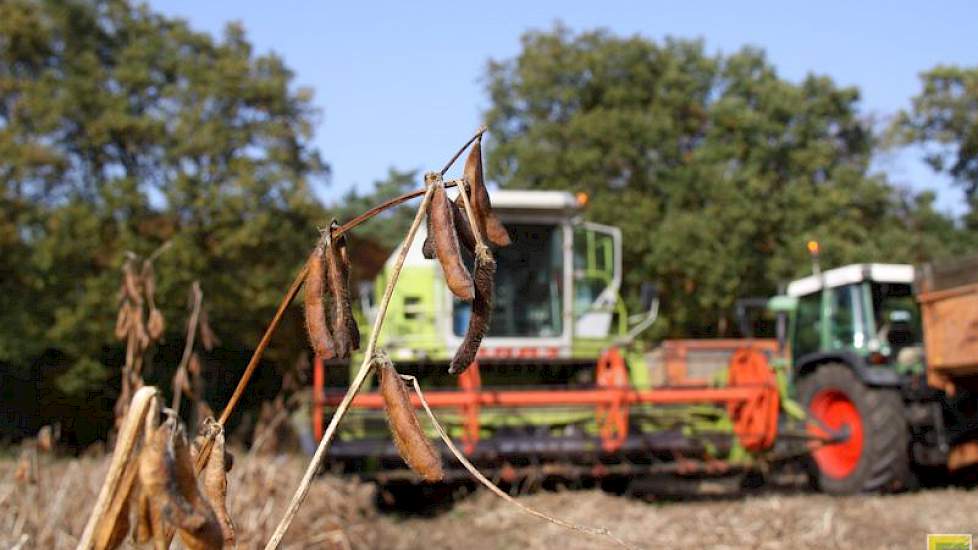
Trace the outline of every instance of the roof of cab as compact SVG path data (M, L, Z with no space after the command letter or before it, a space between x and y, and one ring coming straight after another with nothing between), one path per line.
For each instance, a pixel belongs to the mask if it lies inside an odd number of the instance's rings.
M818 275L813 275L791 282L787 289L787 296L803 296L819 291L824 288L833 288L866 280L891 283L903 283L910 284L914 282L914 266L906 264L853 264L825 271Z
M493 208L506 209L551 210L575 210L580 207L573 193L562 191L539 191L517 190L495 190L490 192L490 198Z

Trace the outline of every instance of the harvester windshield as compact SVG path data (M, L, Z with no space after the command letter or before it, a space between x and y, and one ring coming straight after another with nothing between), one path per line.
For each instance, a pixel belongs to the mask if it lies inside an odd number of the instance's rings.
M563 241L561 227L555 224L531 224L519 223L506 226L513 243L509 246L496 251L497 265L494 310L488 336L493 337L555 337L562 334L563 257L562 246ZM472 304L455 299L453 303L453 331L456 336L462 336L466 328Z

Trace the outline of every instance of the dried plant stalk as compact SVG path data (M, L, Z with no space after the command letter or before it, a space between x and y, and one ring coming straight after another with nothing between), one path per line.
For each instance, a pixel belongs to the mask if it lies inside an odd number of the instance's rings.
M323 459L340 421L346 413L355 395L360 389L369 374L378 339L395 287L408 252L429 205L434 188L430 185L426 192L391 270L391 274L382 299L379 304L376 316L365 351L365 356L357 373L338 407L334 413L294 495L283 517L266 545L266 550L277 549L287 531L308 491L313 478Z
M134 447L143 428L146 415L158 394L155 387L145 386L136 391L122 425L107 475L97 498L92 512L77 546L78 550L88 550L94 546L96 531L111 533L118 518L107 513L114 496L119 492L128 493L132 483L127 487L122 483L126 469L132 465L131 459ZM111 537L103 536L106 540ZM135 477L130 478L134 481Z
M378 355L375 361L375 368L379 371L380 383L380 392L384 399L388 422L395 444L401 456L411 469L427 481L432 482L443 480L444 474L440 456L425 435L418 420L405 383L388 358Z
M526 513L565 528L594 536L605 537L619 546L631 549L635 547L622 540L606 528L583 526L554 517L534 509L518 501L498 487L482 474L464 455L456 446L450 437L437 419L426 400L426 399L415 376L401 375L404 379L410 381L424 409L440 437L456 458L473 477L489 490L507 502L517 507Z

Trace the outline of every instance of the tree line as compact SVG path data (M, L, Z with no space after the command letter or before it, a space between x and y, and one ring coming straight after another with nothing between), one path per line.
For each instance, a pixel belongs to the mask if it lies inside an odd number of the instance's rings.
M255 53L240 24L230 24L219 38L124 0L10 0L0 3L0 380L7 435L57 419L85 418L84 424L65 427L81 443L100 437L110 418L123 348L112 336L121 267L128 252L143 256L170 242L156 262L157 301L169 323L146 377L164 386L180 353L189 285L199 279L220 345L204 359L215 368L211 393L219 403L241 368L320 227L418 185L417 172L393 170L371 190L355 190L328 206L317 201L311 188L329 183L329 166L311 140L319 119L311 90L297 86L293 72L279 55ZM839 86L826 76L810 75L798 83L783 79L761 49L747 47L731 54L708 54L702 41L618 36L606 31L574 33L560 26L523 35L521 53L510 59L490 60L486 68L488 177L503 187L590 192L589 219L621 226L625 237L626 291L631 295L644 280L657 282L664 298L664 319L654 336L714 336L732 333L731 308L736 297L772 294L780 283L808 270L803 242L814 237L824 244L826 266L853 261L919 262L972 250L978 225L978 68L938 67L923 74L921 92L884 128L875 127L859 109L859 89ZM869 164L882 149L909 144L927 144L929 164L959 182L970 209L960 220L935 210L933 194L899 189ZM277 391L278 374L293 367L305 352L300 316L292 311L271 346L253 400ZM409 219L401 212L356 232L381 260Z

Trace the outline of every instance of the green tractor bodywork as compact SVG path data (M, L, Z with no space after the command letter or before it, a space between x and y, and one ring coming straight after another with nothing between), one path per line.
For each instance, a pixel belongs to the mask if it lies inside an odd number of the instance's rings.
M779 314L779 339L790 352L790 384L788 390L806 414L807 433L826 439L812 454L812 477L823 491L840 494L901 490L913 484L912 465L940 466L946 457L946 437L939 396L927 388L920 317L913 286L915 271L912 265L890 264L854 264L821 272L789 283L786 294L769 300L769 308Z

